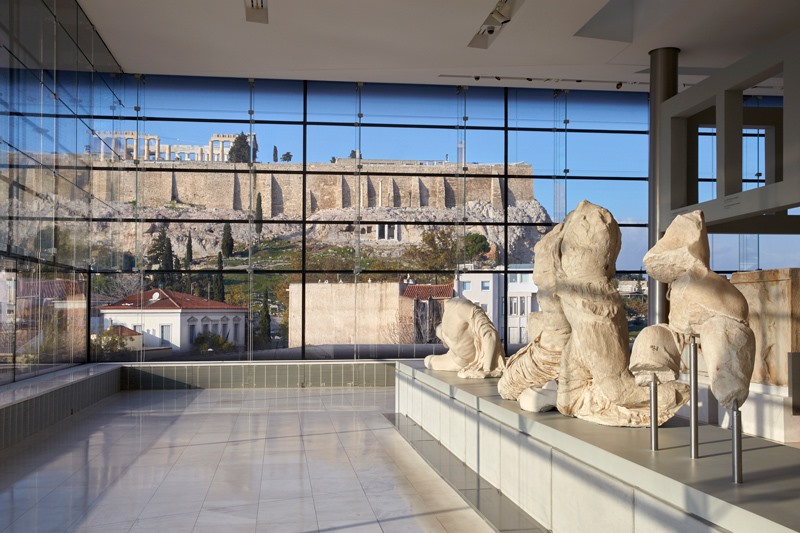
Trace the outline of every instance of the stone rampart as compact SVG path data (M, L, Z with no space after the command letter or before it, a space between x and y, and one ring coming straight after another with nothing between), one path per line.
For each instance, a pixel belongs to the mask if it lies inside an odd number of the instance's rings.
M142 161L138 172L126 164L98 160L86 161L93 169L64 169L68 165L75 166L75 156L58 156L59 172L64 178L54 179L51 170L37 166L19 169L21 182L39 193L71 198L89 193L104 203L138 203L142 207L162 207L173 203L223 209L248 210L251 204L251 174L247 164L220 162ZM306 211L308 215L322 210L356 207L360 203L361 207L415 207L452 208L471 201L488 201L497 209L502 208L506 187L503 164L478 164L469 166L464 180L460 175L460 165L450 162L385 161L363 161L360 177L356 177L355 159L339 159L332 163L308 164ZM301 218L303 209L302 165L295 163L255 163L252 190L262 196L262 209L265 217L285 216L289 218ZM507 188L509 207L534 198L532 166L524 163L510 164ZM55 164L54 156L50 156L48 164Z

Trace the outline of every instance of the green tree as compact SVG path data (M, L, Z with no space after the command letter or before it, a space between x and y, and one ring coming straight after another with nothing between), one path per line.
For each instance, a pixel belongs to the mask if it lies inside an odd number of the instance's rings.
M110 328L92 338L90 347L93 361L110 361L108 360L120 361L127 360L133 355L133 351L130 349L125 337L119 335L114 332L113 328Z
M269 293L266 289L264 293L259 319L258 334L261 345L266 348L271 347L271 320L269 304Z
M158 265L158 270L163 272L154 274L154 280L157 286L167 289L171 288L174 281L174 275L172 272L176 267L176 258L173 253L171 240L166 234L166 228L162 227L154 238L146 253L146 257L151 267Z
M226 301L225 300L224 280L223 273L223 257L222 252L218 252L217 261L217 271L219 272L212 275L210 295L210 299L222 302Z
M281 157L281 161L284 162L289 162L291 161L293 156L291 152L285 152Z
M153 239L146 253L146 259L151 267L156 264L159 264L163 257L167 239L166 229L162 227Z
M242 132L236 136L230 147L228 154L228 161L234 163L247 163L251 162L251 148L247 136Z
M187 233L187 242L184 263L186 269L190 269L193 261L192 238L191 233Z
M430 229L423 232L421 239L421 244L411 247L406 254L407 259L416 264L416 267L425 270L454 270L456 265L457 247L457 243L450 228L443 228L439 229Z
M223 353L235 351L236 347L218 335L210 332L204 332L196 336L194 343L194 345L198 352L212 352Z
M476 260L481 258L482 256L490 251L490 246L488 240L484 235L476 233L468 233L465 238L465 252L467 260Z
M278 162L278 150L276 145L274 145L273 148L273 162Z
M223 233L221 243L221 251L222 255L226 258L230 257L233 253L234 243L232 236L232 232L230 223L225 223L223 229Z
M255 230L260 241L260 239L263 227L263 221L262 198L260 191L257 195L256 202L254 218L255 224Z

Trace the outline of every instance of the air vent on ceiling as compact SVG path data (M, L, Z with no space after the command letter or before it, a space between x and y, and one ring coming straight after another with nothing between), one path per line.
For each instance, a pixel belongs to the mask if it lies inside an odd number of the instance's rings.
M244 0L245 8L246 21L267 24L269 21L268 17L267 0Z

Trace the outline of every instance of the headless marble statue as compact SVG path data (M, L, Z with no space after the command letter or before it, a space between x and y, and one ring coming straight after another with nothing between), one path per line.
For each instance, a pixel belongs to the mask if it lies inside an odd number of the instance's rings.
M670 307L668 324L650 325L640 333L633 346L630 368L640 385L648 384L655 374L660 383L677 379L682 353L691 335L699 335L699 345L708 370L712 393L724 407L729 408L735 399L740 407L748 396L755 355L755 337L747 322L748 305L743 295L725 278L711 271L709 267L710 254L707 233L702 210L676 216L663 236L645 256L643 261L648 274L659 281L670 284Z
M534 280L539 288L540 312L529 319L531 343L513 356L497 387L502 397L509 399L519 399L522 409L539 410L553 404L563 414L606 425L621 426L645 426L650 424L649 390L638 386L628 368L629 358L627 320L621 297L611 282L621 244L621 233L616 222L607 210L583 200L552 232L539 241L535 248ZM660 387L658 424L665 422L689 399L686 385L673 382ZM554 399L547 386L552 379L557 379Z
M428 355L424 361L426 368L435 370L456 371L461 378L476 378L499 377L505 367L505 355L496 329L484 311L467 299L458 297L445 301L442 322L437 328L437 335L449 351L442 355Z

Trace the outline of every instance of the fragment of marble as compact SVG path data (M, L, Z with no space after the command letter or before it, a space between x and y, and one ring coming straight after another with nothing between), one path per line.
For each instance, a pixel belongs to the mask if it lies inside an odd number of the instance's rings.
M445 301L442 322L437 328L437 334L448 350L444 355L428 355L423 362L428 369L458 372L460 378L473 378L500 377L505 367L505 356L498 332L484 311L467 299L456 297Z
M515 354L498 388L502 395L518 393L521 407L524 394L526 407L537 410L547 404L546 395L540 390L549 379L543 370L552 370L554 361L558 360L556 406L561 413L606 425L625 426L650 425L649 392L636 385L633 375L628 370L629 358L627 320L621 297L611 282L621 244L621 232L610 211L583 200L552 232L552 243L545 237L539 244L545 243L547 253L540 257L540 250L535 247L537 266L543 257L547 272L552 272L554 284L549 308L542 304L544 325L540 331L554 331L552 351L542 349L543 334L534 338L530 346ZM688 398L688 389L684 384L672 383L659 388L659 424L669 419ZM521 390L526 378L530 385ZM533 277L538 283L536 265Z
M670 284L670 310L667 325L651 325L642 331L633 346L630 369L639 384L648 384L654 372L662 382L677 378L680 362L680 355L692 335L699 335L699 342L708 370L712 392L723 407L730 407L734 399L740 405L746 400L755 357L755 337L747 322L748 308L746 299L727 279L710 270L708 239L702 211L693 211L676 217L663 236L645 256L643 261L649 275L662 282ZM673 334L666 333L665 328Z
M531 387L527 388L520 394L518 399L520 408L526 411L533 412L544 412L556 409L557 401L557 389L558 385L555 379L547 382L542 388Z
M528 314L527 325L530 342L511 357L498 384L498 391L504 399L518 400L521 394L529 388L540 388L558 376L562 351L568 340L571 331L556 293L556 277L563 225L558 225L536 243L534 248L535 258L533 273L533 279L538 289L537 296L539 311Z

